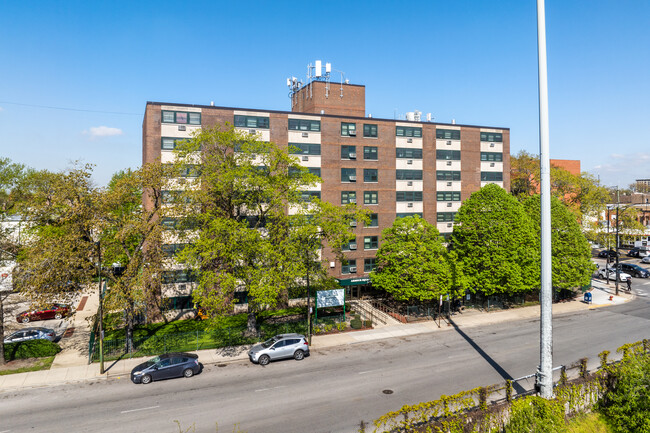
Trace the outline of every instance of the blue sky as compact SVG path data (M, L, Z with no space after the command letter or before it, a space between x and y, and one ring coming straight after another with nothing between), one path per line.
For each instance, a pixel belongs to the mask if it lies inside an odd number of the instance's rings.
M38 169L62 170L76 160L96 164L94 180L104 185L115 171L141 164L141 125L146 101L190 103L281 110L290 110L286 77L305 77L307 64L319 59L344 72L352 84L366 84L366 111L376 117L390 118L416 109L433 115L433 121L511 127L511 154L523 150L538 154L536 0L372 1L290 2L274 1L109 1L26 1L0 4L0 155ZM546 0L551 158L582 160L582 169L600 177L603 184L626 186L637 178L650 178L650 0L574 1Z

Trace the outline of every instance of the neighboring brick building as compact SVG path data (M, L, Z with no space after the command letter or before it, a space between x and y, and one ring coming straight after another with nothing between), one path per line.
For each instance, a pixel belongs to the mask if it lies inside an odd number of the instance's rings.
M143 164L155 161L171 162L174 138L187 138L197 128L230 122L243 131L259 134L262 140L274 142L281 146L293 145L301 149L299 157L302 164L321 176L322 184L306 194L315 195L328 202L339 204L356 201L357 205L373 211L373 222L368 226L359 225L356 229L356 249L350 248L345 254L350 262L345 266L331 258L331 274L345 285L367 283L383 229L391 226L396 216L419 214L447 235L452 232L454 215L462 202L486 183L495 183L510 191L510 156L509 128L410 121L365 117L365 86L312 81L295 92L291 99L292 111L281 111L153 102L147 103L143 126Z

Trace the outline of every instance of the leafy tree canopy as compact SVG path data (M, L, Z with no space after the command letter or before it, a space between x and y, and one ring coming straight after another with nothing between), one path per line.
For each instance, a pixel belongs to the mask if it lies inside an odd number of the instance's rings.
M520 203L502 188L494 184L489 184L474 193L462 205L456 215L456 222L451 238L451 250L462 270L462 286L473 292L481 291L487 295L500 293L513 294L539 287L539 259L537 253L535 231L531 220Z

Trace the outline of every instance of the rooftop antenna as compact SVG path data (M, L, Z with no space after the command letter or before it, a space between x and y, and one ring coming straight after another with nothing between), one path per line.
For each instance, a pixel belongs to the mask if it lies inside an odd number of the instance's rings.
M313 64L309 63L307 67L307 77L305 83L298 81L295 77L287 78L287 85L290 89L289 96L292 100L292 107L298 101L293 97L304 85L306 86L310 85L315 81L324 81L326 84L326 99L329 95L330 87L330 79L332 70L331 63L326 62L324 66L325 70L323 74L323 62L320 60L316 60ZM311 85L308 92L310 92L309 97L313 97L313 88ZM343 72L341 76L343 81ZM342 88L341 90L341 98L342 96Z

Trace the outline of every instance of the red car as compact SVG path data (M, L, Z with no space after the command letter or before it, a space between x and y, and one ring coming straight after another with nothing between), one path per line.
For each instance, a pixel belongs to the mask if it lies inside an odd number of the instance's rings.
M27 323L31 321L39 320L56 319L60 319L69 315L70 311L70 306L63 304L54 304L51 306L40 310L26 311L20 313L16 316L18 323Z

